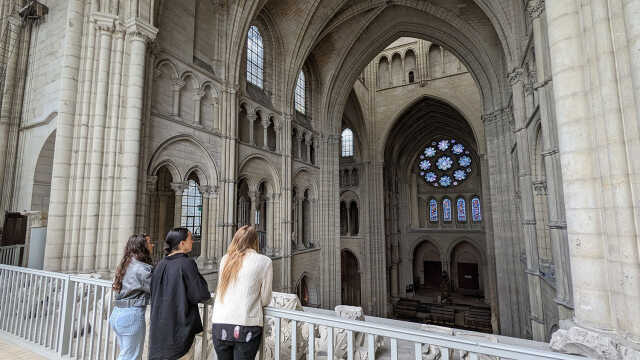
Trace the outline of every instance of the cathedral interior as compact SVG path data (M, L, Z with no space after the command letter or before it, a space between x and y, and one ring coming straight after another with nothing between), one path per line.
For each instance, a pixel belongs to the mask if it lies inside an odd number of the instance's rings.
M640 156L640 46L640 0L320 0L308 1L286 0L4 0L0 6L0 205L1 246L30 243L29 268L111 277L128 236L136 231L150 234L156 243L154 258L161 259L164 235L174 226L188 227L195 237L193 256L211 288L215 288L218 264L237 228L248 223L257 227L261 252L273 259L275 291L296 293L304 306L330 309L340 304L360 306L366 314L548 342L557 331L580 328L632 349L640 349Z

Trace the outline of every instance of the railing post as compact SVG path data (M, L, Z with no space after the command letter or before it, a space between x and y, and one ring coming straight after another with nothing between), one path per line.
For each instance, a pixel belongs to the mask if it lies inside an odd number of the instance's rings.
M72 312L74 305L73 290L70 276L67 276L64 280L63 298L62 300L60 312L60 319L59 340L57 352L60 358L70 353L70 346L73 334L72 331Z

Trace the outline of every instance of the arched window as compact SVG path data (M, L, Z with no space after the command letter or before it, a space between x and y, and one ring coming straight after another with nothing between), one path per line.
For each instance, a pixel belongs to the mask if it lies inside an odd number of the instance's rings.
M456 202L457 206L457 218L458 222L465 222L467 221L466 208L466 202L464 198L458 198Z
M342 148L342 152L341 150L342 157L349 157L353 156L354 152L353 135L352 129L347 128L343 130L341 138Z
M354 200L350 205L350 209L349 213L350 219L350 235L354 236L359 234L359 223L358 210L358 206L357 204Z
M343 235L347 235L348 231L348 220L347 215L348 217L347 208L345 202L341 201L340 204L340 234Z
M476 196L472 198L471 206L472 210L472 221L475 222L481 222L482 220L481 209L481 205L479 197Z
M201 233L202 211L202 196L198 188L198 184L193 178L187 181L187 188L183 191L182 198L182 205L181 226L186 228L191 231L194 242L199 244ZM200 253L199 249L194 246L194 250L191 256L198 256Z
M443 213L443 221L447 222L451 222L452 220L452 204L450 199L449 198L445 198L442 203Z
M296 82L294 98L295 104L295 109L302 114L306 114L305 103L306 94L305 91L305 77L303 71L300 71Z
M438 205L436 200L432 198L429 202L429 221L433 223L437 223L438 221Z
M409 83L413 83L415 81L414 72L412 71L410 71L408 75L409 81Z
M264 52L262 36L256 26L251 26L248 31L247 44L247 81L263 89L263 76Z

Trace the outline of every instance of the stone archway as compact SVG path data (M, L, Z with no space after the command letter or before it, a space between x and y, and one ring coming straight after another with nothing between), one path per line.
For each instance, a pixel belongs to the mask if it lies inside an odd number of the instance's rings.
M474 245L466 241L462 241L455 246L451 252L451 279L453 287L453 291L465 295L482 296L484 292L482 274L483 272L481 254Z
M413 264L414 288L438 289L440 285L442 272L442 264L441 253L439 249L435 244L428 240L424 240L414 249L413 256Z

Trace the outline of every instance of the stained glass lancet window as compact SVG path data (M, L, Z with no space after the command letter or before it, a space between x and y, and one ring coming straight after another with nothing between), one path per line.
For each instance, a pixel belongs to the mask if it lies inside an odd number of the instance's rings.
M351 129L347 128L342 131L341 140L342 147L341 152L342 157L349 157L353 156L354 151L353 140L353 133Z
M457 208L457 218L458 222L466 222L467 218L466 211L466 202L464 198L458 198L456 202Z
M202 196L199 190L197 182L189 179L187 188L183 191L182 198L182 207L181 226L182 226L190 230L195 240L200 239L202 216Z
M442 203L443 215L443 221L447 222L451 222L452 220L452 204L450 199L449 198L445 198Z
M439 222L438 221L438 209L437 202L434 198L429 201L429 221L433 223Z
M471 203L472 217L472 221L475 222L481 222L482 220L481 210L481 206L479 197L475 196L474 198L473 196Z
M428 146L426 146L418 161L419 172L426 182L435 187L445 188L454 187L463 183L472 174L472 160L470 150L465 147L465 145L455 139L445 138L433 140Z
M263 89L263 76L264 52L262 36L256 26L251 26L248 31L247 44L247 81Z
M294 96L295 108L299 113L305 114L305 100L306 96L305 91L305 79L304 72L300 70L296 83L295 92Z

